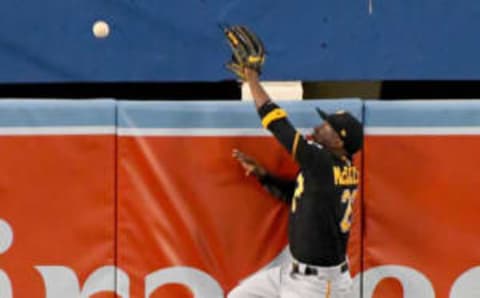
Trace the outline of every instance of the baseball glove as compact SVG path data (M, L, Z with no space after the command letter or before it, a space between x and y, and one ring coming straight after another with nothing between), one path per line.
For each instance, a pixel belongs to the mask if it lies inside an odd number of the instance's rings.
M223 28L232 52L232 58L226 65L227 69L233 72L239 79L243 80L245 79L244 72L244 68L249 68L254 70L260 74L265 60L265 49L262 41L250 30L244 26L232 26Z

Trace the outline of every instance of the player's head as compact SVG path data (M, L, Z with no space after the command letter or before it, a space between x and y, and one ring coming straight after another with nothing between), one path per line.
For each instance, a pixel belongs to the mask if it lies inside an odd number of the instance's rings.
M351 156L357 152L362 147L363 141L363 126L354 116L347 112L341 110L332 114L328 114L316 107L317 112L324 121L323 124L314 128L313 138L318 142L330 149L339 149L343 148L348 155Z

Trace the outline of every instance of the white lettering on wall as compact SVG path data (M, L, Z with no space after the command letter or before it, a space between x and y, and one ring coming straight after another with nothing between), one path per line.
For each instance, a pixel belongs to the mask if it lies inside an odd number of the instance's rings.
M87 298L96 293L105 291L112 292L123 298L129 298L129 278L127 274L121 270L113 266L107 266L101 267L92 273L85 282L81 290L78 279L74 271L68 267L60 266L36 266L35 268L39 271L43 279L45 285L47 298ZM119 286L116 290L115 276L117 276Z
M76 272L65 266L34 266L40 274L44 282L46 298L88 298L100 292L112 292L123 298L130 298L130 280L128 275L121 269L111 266L102 266L89 275L81 288ZM403 289L403 298L436 298L433 286L428 278L420 272L410 267L398 265L385 265L374 267L364 272L362 276L358 273L354 279L354 298L360 298L360 279L363 279L363 298L369 298L373 297L375 289L381 281L387 278L393 278L399 281ZM173 283L181 284L190 289L195 298L224 298L223 289L215 279L203 271L189 267L172 267L160 269L145 276L145 298L149 298L158 288ZM451 288L449 298L480 298L480 265L468 270L458 277ZM14 234L10 225L4 220L0 218L0 254L7 252L13 244ZM7 273L0 267L0 298L14 298L11 280ZM269 265L277 265L289 259L288 252L283 251L281 255Z
M13 242L13 233L12 229L8 223L4 220L0 218L0 254L4 253L9 249ZM0 269L0 298L12 298L13 296L11 282L6 272Z
M480 297L480 266L478 266L468 270L459 277L457 279L452 286L450 294L450 298L476 298Z
M0 298L11 298L13 297L11 283L9 278L7 274L2 270L0 270Z
M404 298L414 298L418 297L427 298L435 298L435 293L432 285L428 278L420 272L409 267L396 265L385 265L372 268L363 273L363 298L372 298L376 287L380 281L386 278L394 278L399 281L403 288ZM358 287L358 281L355 284L356 289L354 290L359 292Z
M212 298L223 298L224 296L223 290L216 280L206 273L197 269L186 267L173 267L169 268L163 269L154 272L146 276L145 281L145 298L149 298L155 290L164 285L172 283L178 283L187 286L193 293L195 298L203 298L207 297Z
M10 226L5 220L1 219L0 220L0 254L4 253L5 252L9 249L13 242L13 232Z

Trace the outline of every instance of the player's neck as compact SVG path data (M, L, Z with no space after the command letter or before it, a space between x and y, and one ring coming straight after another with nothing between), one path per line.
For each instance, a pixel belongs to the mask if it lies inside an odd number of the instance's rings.
M328 148L329 151L339 159L343 159L342 160L346 158L348 159L346 151L342 148Z

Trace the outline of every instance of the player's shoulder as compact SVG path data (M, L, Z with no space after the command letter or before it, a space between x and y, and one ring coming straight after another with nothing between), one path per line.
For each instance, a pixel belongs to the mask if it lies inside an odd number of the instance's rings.
M317 163L325 164L329 164L333 162L334 157L333 154L322 145L312 140L307 140L307 146L309 146L313 152L313 156L312 165L316 166Z

